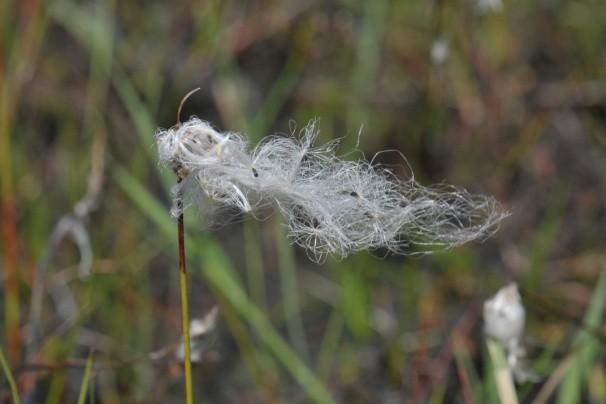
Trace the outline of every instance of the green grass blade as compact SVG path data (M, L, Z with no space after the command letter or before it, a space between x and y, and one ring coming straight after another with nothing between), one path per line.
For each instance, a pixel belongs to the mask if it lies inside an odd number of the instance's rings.
M91 352L88 357L85 367L84 374L82 379L80 391L79 393L78 404L83 404L85 403L88 387L90 380L91 372L93 361L93 353Z
M326 380L329 378L336 356L339 351L339 344L343 333L344 323L342 315L339 308L333 309L329 319L316 362L316 372L320 380Z
M577 402L581 402L583 391L582 387L584 382L588 379L588 372L591 368L594 361L598 359L600 344L593 334L587 329L596 329L600 327L606 299L606 269L603 269L584 318L584 327L580 329L575 337L573 348L577 350L570 367L559 391L557 403L561 404Z
M14 404L19 404L20 402L19 396L16 384L13 376L2 349L0 347L0 363L2 367L4 374L7 379L10 388L11 394L12 399Z
M286 325L290 341L302 357L309 360L309 349L306 339L304 326L301 315L301 309L297 276L296 263L294 259L291 245L289 243L281 221L274 220L275 240L277 248L279 265L280 283L283 299L283 306Z
M357 340L363 341L370 337L372 331L370 327L370 309L369 282L362 265L351 265L344 262L335 265L339 278L338 282L342 285L339 304L345 323Z
M175 234L175 226L168 213L168 209L157 201L142 185L142 184L123 167L116 165L114 167L114 178L125 193L137 206L141 211L146 216L159 227L164 234L172 240Z
M275 331L265 316L247 297L230 272L222 264L216 265L225 258L212 255L218 253L216 249L205 248L206 261L204 260L203 270L206 277L220 292L243 318L246 319L261 339L268 350L276 356L305 390L314 401L320 403L330 403L335 402L325 388L284 341L282 337Z
M270 128L271 122L275 122L279 112L286 102L287 98L292 92L300 78L300 74L303 65L296 55L291 55L287 64L272 86L265 101L255 113L250 117L251 123L251 134L256 140L266 135Z
M261 235L260 231L260 227L256 219L249 216L245 219L244 226L244 244L247 269L247 276L249 287L249 292L255 304L262 310L267 310L267 294L265 286L265 271L263 266L262 245L260 239Z
M116 64L112 65L111 61L112 43L111 38L114 31L109 13L98 15L91 15L89 11L68 1L57 1L50 9L50 13L56 22L64 27L73 37L77 39L84 48L89 50L93 53L101 53L104 57L102 64L104 73L111 77L119 96L127 110L144 145L150 145L154 142L152 136L156 129L151 114L146 106L141 100L134 86L124 71ZM153 154L151 147L144 147L147 157L152 158Z
M455 342L454 351L455 359L459 372L468 380L470 389L469 393L473 395L471 398L473 402L480 402L481 398L482 386L478 375L474 367L471 354L465 343L457 339Z
M144 147L143 148L146 154L151 160L155 160L154 151L153 147L147 147L153 145L153 134L157 130L149 110L143 102L138 94L136 89L124 71L115 65L112 79L119 96L133 121L134 125Z

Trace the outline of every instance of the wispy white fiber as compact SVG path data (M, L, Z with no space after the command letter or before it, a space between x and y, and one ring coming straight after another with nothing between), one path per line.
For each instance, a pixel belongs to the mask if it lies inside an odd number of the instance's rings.
M367 249L386 248L394 253L411 254L413 245L424 247L428 251L437 246L448 248L473 240L486 238L495 232L498 224L507 215L493 198L469 193L465 190L443 185L431 187L420 186L414 179L402 180L388 170L378 168L363 160L353 161L344 160L335 154L336 141L315 147L314 141L319 131L314 121L301 131L300 136L268 136L254 148L249 147L246 137L236 133L219 133L207 122L194 118L167 130L159 130L155 135L161 162L176 171L183 180L175 191L184 194L202 192L208 199L244 212L255 212L268 205L276 206L287 220L290 238L309 252L311 258L320 261L328 254L344 257L352 252Z

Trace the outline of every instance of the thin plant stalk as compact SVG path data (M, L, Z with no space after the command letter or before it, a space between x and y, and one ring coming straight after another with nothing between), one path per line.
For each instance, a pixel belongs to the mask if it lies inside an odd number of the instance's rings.
M189 324L188 282L187 281L184 232L182 201L180 194L177 201L180 213L178 219L178 240L179 262L179 281L181 297L182 326L183 330L184 358L185 382L186 404L193 404L192 374L191 359L191 348ZM181 183L181 178L177 181Z
M91 351L88 357L85 367L84 374L82 379L80 391L78 400L78 404L85 404L86 400L87 393L90 381L91 375L91 371L94 357Z
M302 320L301 317L301 310L298 293L296 273L296 264L292 255L292 250L285 236L280 221L275 221L276 242L278 251L281 287L285 302L284 307L284 313L288 333L291 341L300 355L305 359L309 359L309 353Z
M186 396L186 404L193 404L193 389L192 376L191 353L191 345L189 317L188 288L186 265L183 208L183 198L180 191L176 197L176 202L179 212L178 221L178 243L179 265L179 280L181 299L182 326L184 351L185 392ZM177 113L177 123L180 124L180 117L182 108L186 100L200 88L196 88L184 96L179 106ZM183 178L181 173L177 172L178 179L177 183L181 182Z

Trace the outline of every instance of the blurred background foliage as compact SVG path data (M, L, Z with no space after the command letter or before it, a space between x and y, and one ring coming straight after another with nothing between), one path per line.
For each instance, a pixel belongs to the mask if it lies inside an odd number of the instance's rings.
M548 397L563 402L606 402L604 303L604 282L597 282L604 267L606 218L606 9L602 0L266 1L81 1L5 0L0 3L0 124L2 349L6 354L23 402L75 403L84 383L88 402L166 403L183 401L183 374L173 352L181 337L176 259L176 226L168 214L174 174L158 168L153 138L156 128L173 126L181 97L195 86L202 89L187 101L182 116L198 115L221 129L248 133L253 144L269 133L295 133L311 119L319 118L322 142L341 137L343 155L355 147L368 159L383 148L402 151L422 184L446 182L496 196L512 213L492 240L420 258L389 256L378 250L314 266L300 249L289 244L279 215L259 223L245 216L234 220L188 210L186 218L192 317L202 318L217 305L219 319L196 343L195 396L203 402L270 403L328 401L354 403L497 402L497 393L482 340L481 302L511 280L518 281L527 310L528 362L541 381L517 386L521 403ZM376 159L405 177L412 174L397 153L386 153ZM9 383L1 378L0 399L10 403Z

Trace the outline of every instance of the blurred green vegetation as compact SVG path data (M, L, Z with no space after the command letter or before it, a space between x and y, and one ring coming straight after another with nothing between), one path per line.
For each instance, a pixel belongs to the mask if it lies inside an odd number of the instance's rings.
M202 87L185 105L182 116L198 115L220 129L247 132L254 144L266 134L296 132L311 119L320 118L321 142L340 137L343 155L358 145L357 158L391 148L404 153L418 180L425 184L446 182L498 197L512 213L494 239L420 258L388 256L377 250L317 266L287 240L278 214L263 222L210 216L191 208L186 215L192 317L203 318L215 305L221 310L216 325L198 341L202 359L194 368L195 396L202 402L311 402L384 403L499 402L494 373L482 335L481 302L510 280L518 281L527 311L528 362L541 381L517 385L519 402L606 402L604 302L606 291L606 209L606 9L602 0L458 1L200 1L0 1L0 128L2 349L8 360L0 379L0 401L9 403L14 392L13 376L23 403L97 402L183 402L183 373L173 354L181 337L175 224L168 214L174 175L158 167L153 138L156 128L173 126L181 97L194 87ZM398 153L384 153L377 158L403 176L412 175Z

